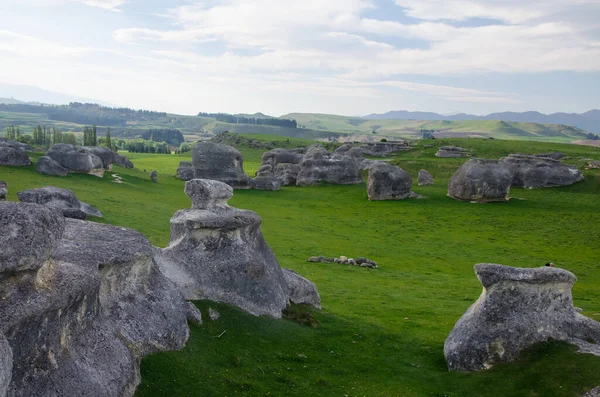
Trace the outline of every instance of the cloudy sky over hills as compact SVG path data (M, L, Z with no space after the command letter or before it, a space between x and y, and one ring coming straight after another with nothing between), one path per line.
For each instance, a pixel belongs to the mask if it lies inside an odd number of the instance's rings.
M487 113L508 110L525 110L581 112L600 106L600 0L245 0L170 1L150 0L0 0L0 13L4 16L0 34L0 82L31 85L54 91L127 106L191 114L200 111L249 112L261 111L277 115L294 111L359 115L398 109L449 112Z

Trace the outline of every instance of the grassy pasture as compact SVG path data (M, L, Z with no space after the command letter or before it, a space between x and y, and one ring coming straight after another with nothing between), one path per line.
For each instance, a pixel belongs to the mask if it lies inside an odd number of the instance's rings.
M442 351L444 340L460 316L478 297L482 289L472 270L474 263L489 262L533 268L551 260L579 276L573 291L575 303L588 316L600 321L600 171L585 171L586 180L571 187L534 190L512 189L509 203L477 205L450 200L446 195L447 179L465 159L439 159L434 156L437 147L424 148L423 144L454 144L471 149L478 157L498 158L509 153L540 153L558 149L570 156L600 159L600 148L533 142L471 139L449 140L420 142L418 149L399 155L393 160L415 178L420 167L428 169L436 180L434 186L412 188L428 199L391 202L368 202L364 185L300 188L288 187L276 192L237 191L229 204L258 212L263 219L262 231L283 267L292 268L316 283L322 296L323 312L307 310L320 323L315 329L292 321L252 317L226 305L197 301L206 321L202 327L192 326L191 337L184 351L156 354L142 361L142 383L136 396L306 396L577 396L600 383L600 358L576 353L571 347L560 343L544 343L525 352L518 362L499 365L483 373L448 373ZM114 184L109 171L103 179L87 175L70 175L61 179L36 174L33 167L0 167L0 179L9 182L9 200L16 200L16 191L49 185L71 188L79 198L99 208L106 215L102 222L134 228L145 234L155 246L166 246L169 238L169 218L174 212L191 204L183 192L183 183L172 177L180 160L189 159L188 155L130 154L136 168L130 170L114 167L127 183ZM380 269L365 269L333 264L305 263L309 255L365 256L378 261ZM245 169L251 175L259 167L261 151L240 147L245 157ZM208 320L208 307L219 309L222 318L215 322ZM158 169L159 183L150 182L148 172ZM582 166L584 161L574 157L566 161Z

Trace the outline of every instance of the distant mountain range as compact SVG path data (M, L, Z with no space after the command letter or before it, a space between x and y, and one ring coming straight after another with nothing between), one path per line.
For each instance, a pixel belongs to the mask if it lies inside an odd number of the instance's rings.
M103 101L50 91L34 86L20 85L16 85L4 83L0 83L0 103L4 103L8 104L15 103L37 103L61 105L71 103L69 102L96 103L105 106L115 107L116 105Z
M504 112L494 113L484 116L480 116L462 113L454 115L443 115L431 112L392 111L381 114L372 114L362 117L366 119L379 120L389 119L404 120L430 120L435 121L440 120L455 121L478 120L495 120L513 122L538 123L541 124L558 124L574 126L589 132L600 134L600 109L595 109L584 113L579 114L573 113L561 113L545 114L535 111L519 112Z

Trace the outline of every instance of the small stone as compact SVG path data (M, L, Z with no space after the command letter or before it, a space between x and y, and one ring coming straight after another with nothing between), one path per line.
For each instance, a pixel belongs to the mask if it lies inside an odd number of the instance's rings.
M216 321L217 320L220 318L220 313L217 311L211 308L209 308L209 316L212 321Z
M150 175L150 179L154 182L156 183L157 182L158 174L156 170L152 170L154 171L151 171Z

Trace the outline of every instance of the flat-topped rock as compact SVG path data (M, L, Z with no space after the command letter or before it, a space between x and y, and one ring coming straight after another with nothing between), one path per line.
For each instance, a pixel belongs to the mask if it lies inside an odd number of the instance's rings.
M412 186L412 178L405 171L398 167L384 162L380 162L370 166L367 187L367 191L369 200L399 200L409 198Z
M6 202L2 201L0 205L0 274L36 270L50 257L63 234L65 221L61 213L44 206L26 203Z
M436 157L445 158L451 158L468 157L472 155L469 150L461 147L453 146L440 146L438 151L435 155Z
M86 219L88 215L100 218L104 215L98 210L85 202L80 202L73 191L52 186L46 186L46 187L28 190L17 193L18 199L23 202L41 204L61 211L64 217L79 219Z
M516 359L523 350L534 344L552 339L576 344L582 352L600 355L600 323L579 314L573 306L571 291L573 285L577 279L573 274L565 270L551 267L531 268L514 268L496 264L477 264L474 271L484 287L480 297L467 311L456 324L445 343L444 352L449 370L475 371L489 368L497 363Z
M210 179L220 181L226 183L236 189L247 189L251 188L251 179L245 173L243 167L243 156L238 150L230 146L224 144L208 142L200 142L192 149L192 161L194 172L194 178L201 179Z
M510 167L498 160L476 159L470 159L468 162L464 163L450 179L448 185L448 196L457 200L478 202L482 203L507 201L513 177L513 173Z
M186 195L192 200L192 209L211 210L218 210L231 208L227 204L228 200L233 197L233 188L229 185L225 183L213 180L203 179L194 179L186 182L184 190Z
M516 154L512 154L507 157L500 159L510 168L513 173L512 187L525 188L555 187L560 186L567 186L583 180L584 176L576 167L563 164L559 161L548 158L543 158Z

